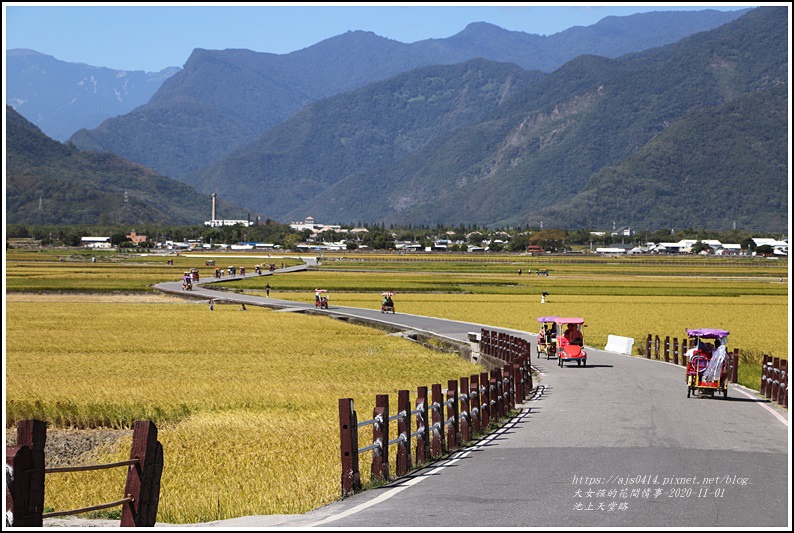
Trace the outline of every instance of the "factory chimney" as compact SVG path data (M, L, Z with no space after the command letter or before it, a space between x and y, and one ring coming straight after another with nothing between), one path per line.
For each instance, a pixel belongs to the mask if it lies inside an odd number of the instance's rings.
M211 220L216 220L216 193L212 193L212 213Z

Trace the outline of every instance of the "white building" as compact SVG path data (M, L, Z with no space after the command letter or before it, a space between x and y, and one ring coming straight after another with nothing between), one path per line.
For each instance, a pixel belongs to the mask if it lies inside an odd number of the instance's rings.
M110 237L93 237L90 236L86 237L81 237L81 245L87 248L108 249L112 247L112 245L110 241Z
M291 222L290 227L297 231L309 230L314 234L318 234L326 231L343 232L340 225L331 225L315 223L313 217L307 217L303 222Z
M218 220L212 219L214 220L205 221L205 226L212 227L227 226L242 225L245 227L251 227L254 223L247 220L238 220L224 219Z

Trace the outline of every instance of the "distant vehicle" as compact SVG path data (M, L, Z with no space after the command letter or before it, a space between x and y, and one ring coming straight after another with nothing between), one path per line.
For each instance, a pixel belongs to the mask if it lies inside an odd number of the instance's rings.
M534 255L535 254L540 254L544 253L544 251L541 246L534 245L531 245L527 246L527 253Z
M386 292L382 293L382 300L381 313L390 313L395 314L395 310L394 303L392 299L394 292Z
M328 291L324 289L315 289L315 307L321 309L328 309Z

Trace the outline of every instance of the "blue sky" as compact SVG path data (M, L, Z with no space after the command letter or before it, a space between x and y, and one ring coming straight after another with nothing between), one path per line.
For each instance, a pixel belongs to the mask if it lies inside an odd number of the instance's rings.
M627 5L619 3L495 3L354 3L342 4L285 2L245 3L200 3L184 4L150 3L78 4L18 2L4 2L3 27L4 50L12 48L29 48L65 61L126 70L158 71L169 66L183 66L194 48L217 49L242 48L260 52L282 54L301 49L350 30L370 31L380 36L406 43L431 38L447 38L463 30L470 22L487 21L508 30L543 35L554 34L573 26L589 26L610 15L624 16L638 12L693 9L740 9L768 3L727 3L714 6L708 3L640 3Z

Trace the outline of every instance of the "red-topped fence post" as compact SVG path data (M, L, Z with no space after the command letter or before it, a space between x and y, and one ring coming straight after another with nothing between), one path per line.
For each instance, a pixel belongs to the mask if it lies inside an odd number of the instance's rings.
M128 466L128 471L124 496L130 496L134 499L123 506L120 527L154 527L159 504L160 484L163 467L163 448L157 437L157 428L153 422L146 420L139 420L134 422L130 459L137 459L139 463Z
M433 384L432 387L432 443L431 448L433 458L438 458L446 453L445 427L444 420L444 411L443 407L444 401L440 384Z
M460 437L459 432L460 425L459 421L458 398L458 384L457 380L448 380L447 395L447 418L451 423L447 435L447 447L449 451L457 450Z
M27 507L24 514L15 518L15 524L39 527L43 525L43 518L45 482L45 454L44 450L46 441L46 422L31 419L19 421L17 425L17 446L26 446L30 448L30 468L28 485L30 493L26 500Z
M471 424L473 433L478 434L482 432L481 422L480 393L479 374L472 374L470 377L470 402Z
M428 388L424 386L417 387L417 394L416 407L419 412L416 418L416 426L417 436L415 457L415 461L418 466L429 460L430 454L430 431L428 413Z
M410 394L408 390L400 390L398 393L398 411L399 417L397 421L397 433L400 440L397 447L396 474L398 477L407 474L411 467L411 417Z
M361 485L359 468L357 416L355 412L353 399L349 398L339 399L340 427L340 452L342 467L341 481L343 497L349 496L361 490Z
M389 426L389 396L385 394L376 395L376 406L373 411L373 419L375 422L373 425L373 442L379 445L373 452L372 468L371 473L373 479L379 479L385 481L389 481L389 467L388 460L389 448L388 444Z
M467 442L472 439L471 408L469 378L467 377L460 377L460 384L459 396L460 400L460 432L462 441Z
M486 431L489 426L491 418L491 407L490 380L487 372L483 372L479 374L480 390L480 402L481 424L482 431Z

